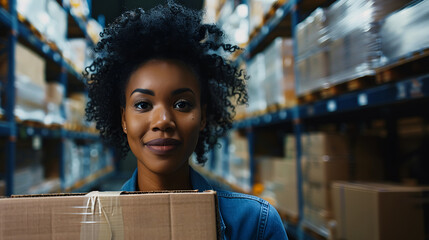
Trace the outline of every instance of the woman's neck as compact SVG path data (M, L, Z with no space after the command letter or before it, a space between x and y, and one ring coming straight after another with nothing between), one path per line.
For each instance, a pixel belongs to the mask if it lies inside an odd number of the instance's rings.
M184 164L181 168L174 172L170 174L162 174L156 173L151 171L147 168L139 161L137 161L138 165L138 187L139 191L149 191L172 190L192 190L192 186L190 181L189 164Z

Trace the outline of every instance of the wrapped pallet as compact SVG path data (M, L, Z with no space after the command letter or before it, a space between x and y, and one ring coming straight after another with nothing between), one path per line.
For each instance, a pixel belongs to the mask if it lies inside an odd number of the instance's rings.
M422 1L392 14L385 19L382 23L380 33L383 58L383 64L387 64L413 53L421 50L425 50L429 48L429 1Z
M248 103L248 113L254 113L259 111L263 111L267 108L267 104L264 91L261 91L261 86L262 86L266 76L264 58L264 54L258 54L249 61L247 66L248 75L251 77L248 81L248 88L247 86L249 98Z
M296 104L295 87L294 65L293 54L293 44L291 39L279 38L274 39L273 43L264 50L264 56L266 72L266 76L263 84L265 93L266 101L268 106L275 105L286 107L291 107Z
M375 69L382 64L380 33L380 21L389 14L399 9L409 2L408 0L340 0L334 3L326 10L318 9L302 22L298 24L297 28L298 56L297 61L298 69L297 78L298 78L297 95L302 95L361 77L375 74ZM396 33L405 36L410 36L399 31Z
M380 36L379 27L379 21L392 12L402 7L409 1L403 0L399 1L393 0L373 0L369 1L365 0L340 0L331 5L327 12L327 18L329 22L327 36L329 41L330 73L327 84L332 85L340 83L363 76L375 74L374 69L380 65L381 56L380 55L381 46L378 40Z

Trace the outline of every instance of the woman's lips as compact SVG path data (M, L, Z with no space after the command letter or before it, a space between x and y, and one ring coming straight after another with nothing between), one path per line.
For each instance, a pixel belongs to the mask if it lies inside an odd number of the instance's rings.
M175 139L169 138L158 138L145 143L145 146L150 150L156 154L161 155L166 154L172 151L177 148L177 146L181 144L181 141Z

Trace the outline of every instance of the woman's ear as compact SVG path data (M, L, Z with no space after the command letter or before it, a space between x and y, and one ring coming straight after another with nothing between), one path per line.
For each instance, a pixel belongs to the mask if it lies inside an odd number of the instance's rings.
M207 108L207 104L204 104L201 109L201 115L200 130L201 131L205 128L206 124L207 114L206 116Z
M122 106L121 109L121 122L123 130L124 133L127 134L127 129L125 114L125 110Z

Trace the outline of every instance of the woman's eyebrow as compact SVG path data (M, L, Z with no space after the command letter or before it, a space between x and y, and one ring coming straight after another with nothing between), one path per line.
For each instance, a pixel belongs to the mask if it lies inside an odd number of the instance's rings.
M150 96L155 96L155 94L152 90L146 89L145 89L138 88L134 90L130 95L130 96L136 92L138 92L143 94L152 95Z
M190 92L194 95L196 94L189 88L179 88L181 89L177 89L172 92L172 95L176 95L186 92Z

